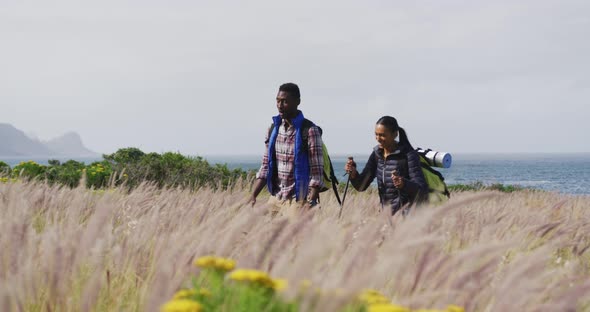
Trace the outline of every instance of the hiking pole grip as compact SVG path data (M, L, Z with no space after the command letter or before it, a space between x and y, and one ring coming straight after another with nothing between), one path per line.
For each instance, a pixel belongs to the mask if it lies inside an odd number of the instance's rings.
M338 218L342 217L341 216L344 203L346 197L347 191L350 181L350 175L352 175L348 172L347 172L348 174L347 181L344 192L343 196L339 213ZM353 157L349 156L348 159L349 160L353 160Z

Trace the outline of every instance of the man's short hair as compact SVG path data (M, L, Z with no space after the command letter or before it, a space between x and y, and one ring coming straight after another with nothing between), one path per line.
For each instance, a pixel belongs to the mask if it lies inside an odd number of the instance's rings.
M283 83L279 88L279 92L281 91L286 92L293 97L297 99L300 99L300 91L298 86L294 83Z

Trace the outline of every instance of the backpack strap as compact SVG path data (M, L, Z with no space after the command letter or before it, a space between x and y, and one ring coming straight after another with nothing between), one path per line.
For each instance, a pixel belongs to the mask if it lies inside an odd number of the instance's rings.
M271 135L274 127L274 123L271 123L271 124L268 129L268 133L267 137L265 141L265 144L268 144L270 140Z
M311 121L307 119L304 119L302 123L301 129L302 141L304 147L308 149L309 130L312 126L316 126L320 133L320 137L323 133L323 130L318 126L316 125Z
M338 181L335 175L335 174L331 160L329 156L330 155L326 155L330 164L330 179L334 193L338 202L340 206L342 206L342 202L339 195L337 188ZM324 172L325 174L325 169Z
M323 132L322 128L318 126L308 119L304 119L301 127L302 143L304 148L308 149L309 129L313 126L317 127L321 136ZM331 181L333 191L340 206L341 204L341 200L337 188L338 181L335 174L331 160L329 155L324 155L327 157L330 164L329 177L327 174L325 169L323 173L324 178Z

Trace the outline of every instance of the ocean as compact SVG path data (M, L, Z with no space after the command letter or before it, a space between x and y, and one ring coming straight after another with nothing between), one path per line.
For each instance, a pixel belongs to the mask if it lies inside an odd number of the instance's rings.
M442 173L447 184L468 184L476 182L481 182L487 185L495 183L500 183L506 185L515 185L568 194L583 194L590 195L590 153L581 153L577 154L454 154L451 168L434 168ZM258 169L261 161L261 156L212 156L205 158L211 163L226 163L229 168ZM336 177L341 181L346 181L344 166L348 156L331 155ZM363 168L369 156L370 155L353 155L359 171Z
M581 153L577 154L454 154L452 165L449 169L435 168L443 174L447 184L468 184L476 182L487 184L499 183L507 185L515 185L568 194L581 194L590 195L590 153ZM202 156L211 164L226 164L230 169L239 168L245 170L258 169L260 165L261 155L255 156ZM346 181L344 174L344 165L348 156L331 155L337 178L341 181ZM28 159L22 158L4 158L0 157L0 161L8 163L11 167L22 161L33 160L41 164L47 164L47 159L37 158ZM363 168L369 155L353 155L358 167L359 171ZM80 158L75 160L88 164L101 158ZM63 162L69 159L58 159Z

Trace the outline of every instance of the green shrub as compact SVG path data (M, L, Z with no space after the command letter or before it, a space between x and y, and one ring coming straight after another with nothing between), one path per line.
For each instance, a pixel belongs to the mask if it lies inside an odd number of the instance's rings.
M5 176L10 175L11 170L10 166L6 163L2 161L0 161L0 176Z
M520 191L527 189L527 188L517 185L505 185L500 183L496 183L489 185L487 185L480 181L476 181L469 184L454 184L448 185L448 190L451 192L472 191L493 190L509 193L511 192Z
M204 186L225 189L237 180L252 177L254 172L246 172L240 169L231 170L225 165L216 164L212 167L203 157L187 157L175 152L168 152L163 154L151 153L147 154L136 148L131 147L120 149L113 154L103 155L104 160L87 165L71 159L63 163L54 159L49 160L47 167L31 161L23 162L11 169L7 164L0 162L0 176L5 169L14 179L21 176L31 179L37 179L46 181L52 184L56 183L76 188L85 172L86 178L86 186L95 189L107 187L111 184L116 185L124 184L130 189L145 181L153 183L159 187L167 187L198 188Z
M521 191L527 188L517 185L504 185L500 183L496 183L489 186L488 189L501 191L502 192L509 193L517 191Z
M46 170L46 167L35 162L31 160L32 161L22 162L15 166L12 170L12 176L16 178L17 177L23 177L31 179L39 178L43 178Z
M46 177L48 182L62 184L71 187L77 187L81 178L82 173L86 166L84 163L73 160L69 160L62 164L57 160L48 160L49 165L46 170Z
M103 156L106 162L110 164L112 171L118 174L124 173L126 175L125 182L128 187L134 187L144 181L152 182L161 187L167 186L172 187L195 188L206 186L225 189L238 179L252 176L240 169L229 170L226 165L219 165L211 166L206 160L201 157L188 157L176 152L167 152L163 154L151 153L146 154L136 148L126 148L119 150L115 153Z
M137 148L131 147L126 148L119 149L119 150L112 154L107 154L103 155L104 160L111 162L118 163L124 163L126 164L139 162L145 154L145 153Z
M106 161L100 162L93 162L92 164L85 168L86 172L86 183L87 187L96 189L108 186L109 180L113 172L112 168L110 163Z

